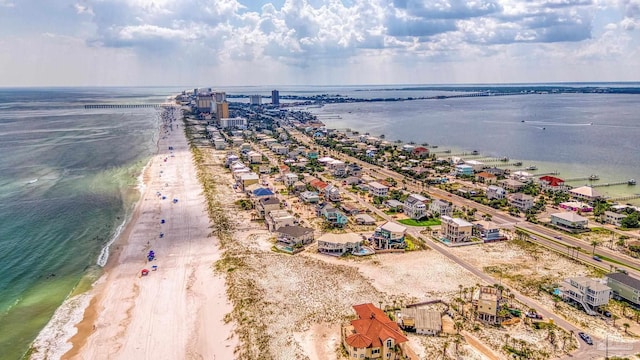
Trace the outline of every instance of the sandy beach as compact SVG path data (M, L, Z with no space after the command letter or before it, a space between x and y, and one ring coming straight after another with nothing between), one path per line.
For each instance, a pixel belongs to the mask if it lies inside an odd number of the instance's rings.
M213 264L220 256L216 238L209 237L210 225L201 188L183 130L181 121L173 121L173 129L162 130L158 154L151 159L144 173L144 189L131 221L115 244L104 275L90 292L93 297L82 322L77 325L78 333L71 340L73 347L62 359L233 359L237 341L233 336L233 325L224 323L224 316L232 310L225 294L225 279L212 271ZM146 256L151 249L157 258L149 263ZM158 268L141 277L141 269L151 269L154 265Z

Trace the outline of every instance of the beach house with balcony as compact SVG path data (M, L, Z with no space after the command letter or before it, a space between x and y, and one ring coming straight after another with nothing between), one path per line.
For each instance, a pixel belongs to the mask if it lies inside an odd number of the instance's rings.
M265 218L265 215L272 211L280 209L280 201L274 196L269 196L267 197L262 197L257 200L255 205L258 216L258 218L263 219Z
M482 286L479 290L479 294L478 299L474 301L477 319L482 322L490 324L499 324L502 320L500 313L500 309L504 301L502 297L502 289L488 286Z
M626 213L619 213L611 211L605 211L604 213L604 217L605 223L611 224L616 226L620 226L621 225L621 221L628 216Z
M533 207L534 203L534 197L523 193L516 193L508 196L509 201L511 205L515 207L521 211L526 211Z
M446 216L441 216L441 227L442 237L447 241L453 243L459 243L471 241L473 225L465 220L458 218L454 218L444 215Z
M266 214L265 219L265 223L267 228L270 232L274 232L278 229L282 227L291 226L295 225L296 221L295 217L285 210L275 210Z
M506 237L500 233L500 229L497 224L491 221L486 221L482 220L475 223L472 230L472 235L482 239L484 243L491 242L506 240Z
M316 215L325 219L331 226L341 228L347 224L348 220L347 216L335 207L327 203L324 203L316 206Z
M427 198L419 194L412 194L408 196L403 205L403 211L409 218L417 220L426 217L427 213L427 206L426 204L428 200Z
M550 214L551 224L563 230L575 233L580 232L588 231L588 219L577 214L572 212L562 212L558 213Z
M495 199L499 200L504 199L506 195L506 191L504 188L494 185L489 185L486 191L486 195L487 199L491 200Z
M597 315L596 309L604 305L607 305L611 296L611 289L610 287L592 279L585 277L575 277L566 279L565 280L560 287L563 300L580 304L588 315Z
M611 289L613 298L618 300L623 299L637 306L640 306L640 280L627 274L620 272L606 274L607 284Z
M474 174L474 170L473 166L466 164L460 164L455 166L455 169L456 175L467 176L471 176Z
M378 182L374 181L373 182L369 182L368 185L369 192L372 196L385 197L388 195L389 187Z
M372 237L372 241L377 249L381 249L385 250L390 249L404 249L406 245L405 242L406 227L393 222L386 222L386 223L376 228Z
M434 199L429 205L429 211L432 216L437 217L441 217L446 215L450 215L452 212L452 203L444 200L438 199Z
M298 248L311 243L314 241L314 229L295 225L291 226L287 226L281 227L276 230L277 242L283 246L287 246L291 248Z
M353 306L358 318L351 321L349 325L343 326L341 336L343 345L350 359L362 359L401 360L406 359L405 353L408 339L402 332L397 323L393 321L381 310L370 303Z
M583 186L569 190L569 195L574 198L580 200L590 202L594 201L598 199L602 199L602 195L598 192L592 187L588 186Z
M341 256L347 253L358 252L362 246L363 240L362 236L358 234L349 232L351 233L344 233L340 234L336 233L326 233L318 238L318 252L324 254L335 256Z

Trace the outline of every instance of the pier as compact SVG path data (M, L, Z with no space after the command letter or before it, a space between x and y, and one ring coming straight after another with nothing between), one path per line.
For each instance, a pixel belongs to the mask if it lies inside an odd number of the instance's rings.
M584 181L586 180L591 181L595 181L599 180L599 176L596 174L594 174L587 177L581 177L575 178L565 179L565 182Z
M640 194L636 194L632 195L626 196L621 197L607 198L608 201L618 202L619 201L626 201L630 200L639 199L640 198Z
M636 185L636 181L633 179L628 179L630 180L614 182L610 183L598 184L591 185L591 187L603 187L621 185L629 185L631 186Z
M88 104L84 105L84 109L126 109L147 108L165 108L178 107L178 105L170 103L150 103L146 104Z

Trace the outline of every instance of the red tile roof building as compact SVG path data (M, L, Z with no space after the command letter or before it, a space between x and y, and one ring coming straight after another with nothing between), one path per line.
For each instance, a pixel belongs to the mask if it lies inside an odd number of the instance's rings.
M350 358L367 359L403 359L403 348L402 344L408 341L397 324L393 321L381 310L370 303L352 306L358 315L358 319L352 320L350 325L342 327L342 336L343 344L348 353Z
M540 182L545 186L555 188L564 186L564 180L556 177L550 176L546 175L548 176L543 176L539 178Z

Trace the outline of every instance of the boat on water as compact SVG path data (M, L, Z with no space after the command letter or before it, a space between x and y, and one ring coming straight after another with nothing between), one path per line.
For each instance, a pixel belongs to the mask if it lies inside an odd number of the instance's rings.
M33 179L27 182L27 184L32 184L38 181L38 178L34 178L36 179Z
M599 176L597 174L593 174L589 176L589 180L599 180Z
M500 158L500 161L504 162L508 162L509 160L509 158L507 157L504 157Z
M525 169L528 170L537 170L537 166L533 165L529 166Z
M636 185L636 180L634 179L629 179L627 183L629 185Z
M518 162L520 161L516 162L512 165L517 166L522 166L522 162Z
M476 150L473 150L472 153L472 155L477 155L480 153Z

